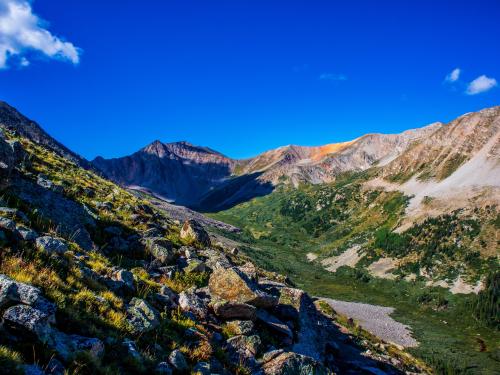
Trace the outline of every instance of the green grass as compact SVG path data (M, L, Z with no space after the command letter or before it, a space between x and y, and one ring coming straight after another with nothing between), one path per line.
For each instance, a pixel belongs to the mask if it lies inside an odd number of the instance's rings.
M438 374L495 374L500 365L499 332L488 327L476 319L471 307L476 301L474 296L454 295L442 288L427 288L422 279L410 283L400 278L392 281L372 277L363 269L371 260L364 259L356 269L342 267L334 274L327 272L316 262L311 263L306 260L306 253L313 252L321 257L331 256L355 243L363 244L372 261L387 251L374 245L374 234L381 228L393 228L401 216L407 201L401 194L377 191L361 193L356 179L351 178L348 182L331 185L311 186L302 186L298 189L278 188L275 193L239 205L229 210L209 215L215 218L243 228L243 232L238 235L225 234L248 244L241 249L261 267L286 275L299 287L313 295L396 307L395 318L411 327L420 346L409 351L433 367ZM438 244L440 236L455 233L467 243L475 244L482 227L473 222L462 222L455 217L431 222L428 226L414 228L411 239L420 240L433 233L433 238L418 244L426 250L425 243ZM394 247L401 245L397 238ZM462 256L466 250L460 249Z

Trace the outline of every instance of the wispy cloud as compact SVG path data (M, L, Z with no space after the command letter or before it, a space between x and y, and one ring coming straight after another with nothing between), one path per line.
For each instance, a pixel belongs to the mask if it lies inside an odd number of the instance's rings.
M347 80L347 76L343 74L324 73L319 76L320 81L321 80L334 81L343 81Z
M41 54L47 57L56 59L65 60L75 64L79 63L81 50L73 45L73 44L53 35L47 28L47 23L34 14L31 5L32 1L24 0L0 0L0 69L4 69L16 64L20 66L28 66L30 62L26 56L34 53Z
M475 95L489 90L498 85L496 79L488 77L485 75L481 75L469 83L466 90L466 94L471 95Z
M448 74L445 78L445 82L447 82L451 83L455 82L460 78L461 70L462 69L456 68L453 71Z

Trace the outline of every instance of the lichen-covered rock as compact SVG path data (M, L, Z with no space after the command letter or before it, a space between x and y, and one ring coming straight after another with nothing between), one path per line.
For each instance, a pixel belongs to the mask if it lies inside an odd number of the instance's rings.
M235 320L227 323L227 326L229 330L233 333L237 335L249 335L253 333L255 325L254 325L253 321L249 320Z
M36 238L36 246L39 250L47 253L48 254L57 254L61 255L68 251L68 246L64 240L56 238L49 236L44 236Z
M198 259L189 259L188 261L188 265L184 268L184 272L189 273L201 273L206 271L206 266L204 262Z
M210 238L208 234L202 226L196 221L192 219L185 221L180 232L180 238L192 243L201 245L206 246L210 246L211 242Z
M246 335L239 335L231 338L227 340L227 346L233 360L239 360L243 359L246 361L253 359L256 357L260 349L262 342L258 335L244 336Z
M265 363L264 363L262 367L266 375L324 375L328 374L327 370L319 363L312 358L291 352L283 352Z
M213 304L213 309L216 315L223 320L238 319L248 320L255 321L256 319L257 307L244 303L225 301L219 301Z
M183 354L180 350L176 349L176 350L172 351L168 358L169 363L179 372L183 372L188 370L188 365L186 360Z
M179 295L179 305L183 311L192 313L202 320L205 320L207 316L208 310L207 306L203 300L199 296L194 293L186 292L181 292Z
M133 297L127 308L127 321L131 328L134 333L143 333L151 330L155 328L159 325L159 313L145 301L141 299Z
M33 286L15 281L5 275L0 274L0 308L8 304L23 304L28 305L46 314L48 318L49 322L55 322L55 316L56 306L45 298L42 293L41 290Z
M67 334L54 330L51 333L48 345L57 352L60 357L66 361L67 361L74 357L76 354L84 352L96 359L101 357L104 353L104 345L102 341L97 338L92 338L71 334Z
M174 256L173 247L171 242L163 238L159 237L150 237L144 239L146 250L156 259L157 259L163 263L168 263L172 261Z
M255 283L248 279L248 277L236 269L232 268L227 269L219 268L212 273L209 280L209 288L211 295L227 301L251 304L257 307L268 308L274 307L277 303L277 298L266 293L259 289Z
M20 336L26 336L30 338L36 337L40 342L45 343L48 341L51 333L50 319L49 315L39 310L27 305L18 305L8 308L3 315L4 325L10 332L19 333Z

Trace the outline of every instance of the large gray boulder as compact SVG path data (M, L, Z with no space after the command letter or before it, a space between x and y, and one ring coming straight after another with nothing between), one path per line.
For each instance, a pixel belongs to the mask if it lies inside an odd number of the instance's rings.
M257 314L257 307L244 303L224 301L218 301L213 304L213 309L216 315L220 318L224 320L239 319L255 321Z
M127 321L133 333L137 334L146 332L151 330L159 326L159 313L145 301L141 299L133 297L128 305L127 310Z
M266 356L273 358L261 365L263 370L266 375L325 375L329 373L323 366L312 358L291 352L278 352L276 356Z
M68 251L68 245L64 240L57 238L49 236L44 236L36 238L36 246L39 250L44 252L48 254L57 254L61 255Z
M191 312L200 319L205 320L208 313L208 309L206 304L197 294L183 291L179 295L179 305L182 310L186 312Z
M166 264L172 261L174 256L173 246L171 242L161 237L150 237L142 239L145 245L146 249L151 256L163 263Z
M55 322L55 316L56 306L45 298L42 294L41 290L33 286L15 281L5 275L0 274L0 308L8 305L17 304L23 304L28 305L38 310L47 315L49 322Z
M36 338L43 343L48 343L52 329L50 325L50 316L47 314L39 310L27 305L17 305L8 308L4 313L3 316L4 325L6 329L21 336L25 336L29 339Z
M244 274L240 271L234 268L223 269L225 268L219 268L214 270L209 279L209 286L210 294L214 297L232 302L245 303L258 307L269 308L276 306L278 299L275 297L264 292L258 288L257 284L253 282Z
M57 352L60 357L66 361L68 361L78 353L85 352L95 358L100 358L104 353L104 345L102 341L96 338L90 338L73 334L69 335L54 329L50 335L49 346Z

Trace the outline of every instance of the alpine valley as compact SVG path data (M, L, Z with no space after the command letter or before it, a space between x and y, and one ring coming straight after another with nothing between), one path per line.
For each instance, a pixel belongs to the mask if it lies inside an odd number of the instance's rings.
M156 140L128 157L86 160L52 138L37 124L6 103L0 101L0 373L55 374L334 374L497 374L500 367L499 247L500 243L500 106L466 114L446 124L439 122L398 134L368 134L350 141L313 147L291 145L268 151L249 159L235 160L209 148L184 142L164 143Z

